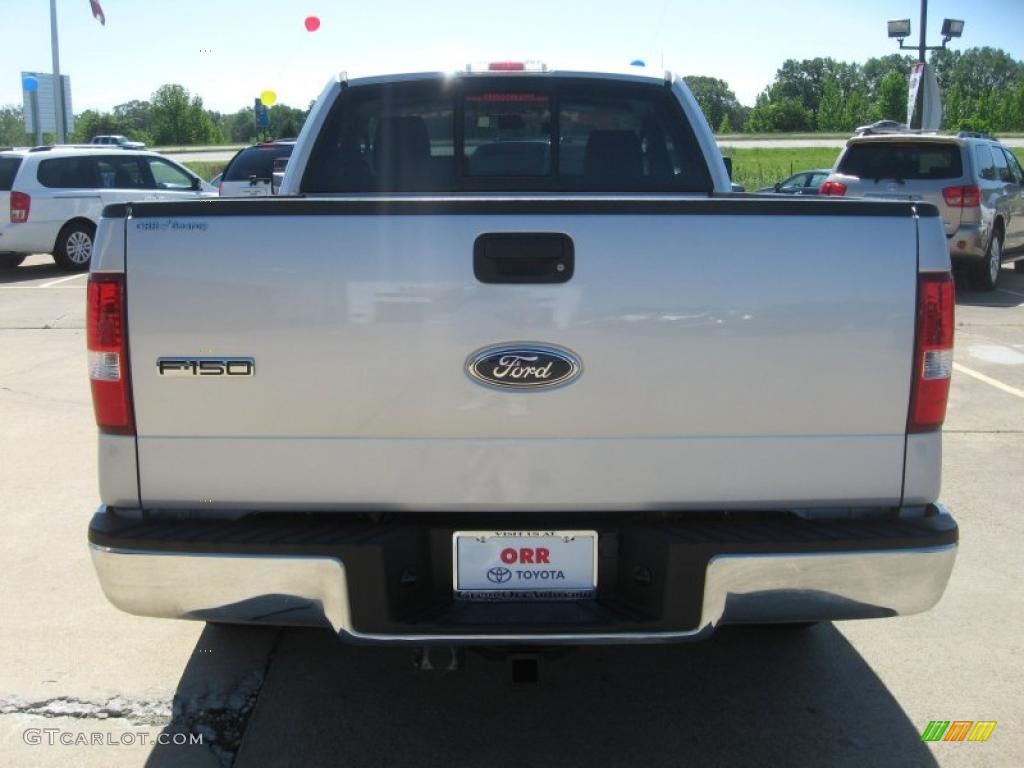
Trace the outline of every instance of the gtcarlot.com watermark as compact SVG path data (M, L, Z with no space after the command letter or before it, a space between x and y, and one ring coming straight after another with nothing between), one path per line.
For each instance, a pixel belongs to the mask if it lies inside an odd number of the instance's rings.
M30 728L23 731L22 738L25 743L32 746L40 745L87 746L130 746L203 745L203 735L194 733L173 733L161 732L156 735L143 731L121 733L74 731L57 728Z

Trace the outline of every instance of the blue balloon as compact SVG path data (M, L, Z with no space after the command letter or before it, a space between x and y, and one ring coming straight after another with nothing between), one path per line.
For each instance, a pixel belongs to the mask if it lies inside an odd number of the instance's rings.
M29 93L38 91L38 78L29 75L24 77L22 82L24 91Z
M631 61L630 65L632 66L641 67L645 67L646 65L643 59L636 59L632 61Z

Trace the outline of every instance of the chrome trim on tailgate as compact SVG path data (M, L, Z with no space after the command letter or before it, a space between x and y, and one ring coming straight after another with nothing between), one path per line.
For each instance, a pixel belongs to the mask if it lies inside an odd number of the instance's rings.
M117 608L139 615L226 622L331 627L342 636L383 643L607 643L675 641L702 638L721 624L851 619L913 614L927 610L940 599L953 569L957 544L938 547L882 551L799 554L728 555L712 558L707 570L700 627L689 631L549 634L418 634L382 635L361 633L352 626L345 565L337 558L326 557L158 553L90 545L93 562L106 596Z

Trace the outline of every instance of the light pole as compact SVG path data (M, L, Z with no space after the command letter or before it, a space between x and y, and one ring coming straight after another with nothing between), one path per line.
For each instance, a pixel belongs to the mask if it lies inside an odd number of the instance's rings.
M905 45L903 41L911 35L911 19L892 20L888 21L888 37L898 39L900 50L918 50L918 61L924 63L926 59L926 51L933 50L943 50L951 39L961 37L965 21L954 19L944 19L941 31L943 38L942 44L938 46L927 46L926 39L928 0L921 0L919 39L918 45Z
M888 21L888 37L898 39L900 50L917 50L919 62L910 69L907 123L912 128L938 128L941 121L941 101L935 76L926 63L926 52L930 50L944 50L951 39L961 37L965 21L954 19L944 18L941 33L943 38L940 46L928 46L926 42L928 0L921 0L920 11L919 45L905 45L904 40L911 35L911 22L910 18ZM918 103L918 92L922 93L921 101Z
M56 129L55 134L55 144L62 144L66 142L64 93L62 79L60 73L57 23L56 0L51 0L50 4L51 20L51 44L53 71L52 75Z

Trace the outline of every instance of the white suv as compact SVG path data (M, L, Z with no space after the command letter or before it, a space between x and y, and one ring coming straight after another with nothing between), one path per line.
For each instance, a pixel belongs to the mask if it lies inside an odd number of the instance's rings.
M61 268L74 271L88 269L96 227L104 205L135 201L192 199L217 195L214 188L181 165L153 152L94 147L57 146L0 152L0 215L9 208L9 220L0 220L0 267L16 267L31 253L50 253Z
M145 149L146 145L143 142L133 141L122 135L98 135L92 137L89 143L92 145L113 145L128 149Z

